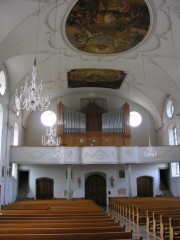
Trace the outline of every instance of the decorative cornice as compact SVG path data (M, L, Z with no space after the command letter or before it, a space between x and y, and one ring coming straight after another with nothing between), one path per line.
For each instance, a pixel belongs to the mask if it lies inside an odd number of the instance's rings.
M60 153L58 157L53 157L52 153L57 147L19 147L11 146L10 153L10 162L20 164L73 164L75 165L80 164L84 165L89 164L132 164L155 163L160 163L179 162L180 150L180 146L168 146L154 147L157 153L156 157L145 157L144 153L147 147L60 147Z

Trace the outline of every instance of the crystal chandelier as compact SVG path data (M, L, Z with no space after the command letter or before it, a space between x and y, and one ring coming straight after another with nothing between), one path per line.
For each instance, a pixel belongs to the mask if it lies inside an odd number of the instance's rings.
M56 129L53 129L52 126L48 128L47 127L45 135L42 136L42 144L45 146L54 146L58 147L61 143L61 138L59 137L57 137L57 133Z
M20 88L20 90L17 89L16 91L15 98L15 103L16 107L18 110L19 112L21 109L30 110L34 110L34 111L38 109L42 111L42 110L46 110L50 104L50 94L48 94L48 91L43 89L43 84L41 79L41 82L39 84L36 82L37 74L36 58L37 52L37 45L39 26L40 4L40 1L39 0L38 20L37 28L36 41L36 47L34 63L32 71L32 79L30 83L28 85L28 79L29 81L28 77L25 82L25 85Z
M144 156L148 158L151 158L152 156L152 158L157 156L157 152L154 147L152 147L150 139L149 140L149 145L144 152Z

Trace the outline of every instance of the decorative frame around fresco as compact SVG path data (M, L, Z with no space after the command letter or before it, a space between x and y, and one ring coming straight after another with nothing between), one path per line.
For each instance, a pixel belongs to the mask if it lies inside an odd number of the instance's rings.
M67 18L65 26L65 31L67 39L72 46L77 49L84 52L94 54L111 54L122 53L136 47L139 43L143 41L147 34L149 30L150 24L150 15L148 7L144 0L121 0L115 1L109 0L105 1L99 0L79 0L72 8Z

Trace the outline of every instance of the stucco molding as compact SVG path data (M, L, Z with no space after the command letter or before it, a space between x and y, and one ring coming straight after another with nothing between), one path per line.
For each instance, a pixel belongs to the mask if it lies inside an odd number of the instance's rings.
M10 153L10 163L25 164L73 164L75 165L80 164L84 165L89 164L131 164L154 163L162 163L179 162L180 150L180 146L163 146L155 147L157 154L155 157L145 157L144 153L147 147L136 147L138 146L130 147L76 147L59 147L59 155L54 158L52 153L57 149L54 147L19 147L11 146Z

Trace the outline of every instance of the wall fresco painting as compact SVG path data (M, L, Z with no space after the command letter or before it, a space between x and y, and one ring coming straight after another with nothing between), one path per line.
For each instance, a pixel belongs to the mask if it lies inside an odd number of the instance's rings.
M102 69L74 69L68 72L68 86L69 88L88 87L99 87L104 88L119 89L126 75L127 74L122 71L118 70Z
M149 28L150 22L150 17L149 10L144 0L79 0L73 7L67 19L65 29L67 38L70 44L74 47L79 50L87 53L98 54L112 54L121 53L129 50L135 47L143 40L147 33Z

